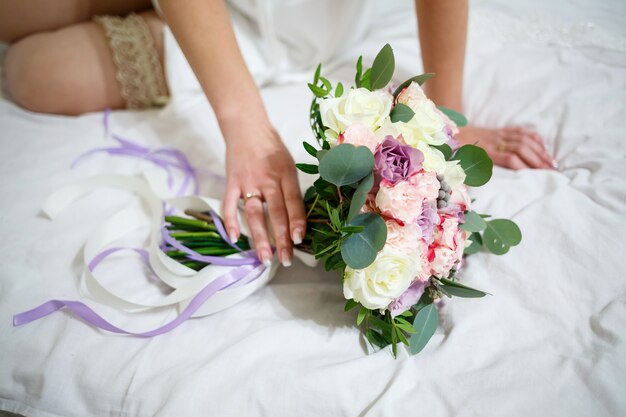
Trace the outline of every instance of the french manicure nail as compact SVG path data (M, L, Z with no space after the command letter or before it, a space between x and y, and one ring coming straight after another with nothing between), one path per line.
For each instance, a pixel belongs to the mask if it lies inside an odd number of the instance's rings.
M283 267L290 267L292 264L292 262L286 249L281 252L282 263Z
M261 261L263 262L264 266L268 267L271 266L272 260L272 256L271 252L267 251L263 251L261 257Z
M559 165L557 161L555 160L553 160L552 163L552 165L554 169L558 169L559 167Z
M292 240L295 245L298 245L302 243L303 239L303 235L302 230L298 228L299 229L295 229L293 233Z
M230 230L229 234L229 238L231 242L232 243L236 243L238 239L238 235L236 231L234 230Z

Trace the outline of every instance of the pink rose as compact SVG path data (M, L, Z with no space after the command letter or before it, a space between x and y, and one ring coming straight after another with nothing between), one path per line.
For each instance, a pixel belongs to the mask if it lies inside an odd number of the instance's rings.
M357 146L364 146L370 149L373 154L379 141L372 131L362 124L354 123L349 125L346 129L340 136L338 140L339 143L348 143Z
M461 211L465 211L469 209L471 201L468 192L468 188L463 184L460 185L452 190L451 195L449 202L451 204L455 204L459 206Z
M422 202L423 198L419 187L409 182L403 181L399 182L394 185L383 179L380 184L380 188L376 195L376 204L380 211L387 216L391 217L404 223L413 223L418 219L422 212Z
M390 245L397 250L410 254L420 255L427 250L427 246L422 238L421 228L417 224L409 223L402 225L394 220L386 220L387 230L388 231L386 245Z
M439 236L438 243L446 246L453 249L456 249L456 245L455 240L457 233L460 229L459 228L459 220L455 217L446 217L441 225L441 232Z
M438 194L440 187L440 182L437 180L435 172L423 172L413 175L409 180L410 183L416 186L418 193L422 200L437 200Z

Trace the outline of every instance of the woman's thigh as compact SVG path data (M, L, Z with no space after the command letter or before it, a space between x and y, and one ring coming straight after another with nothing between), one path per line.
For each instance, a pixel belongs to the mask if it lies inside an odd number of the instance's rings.
M11 96L16 103L32 111L48 113L73 115L110 108L125 108L125 103L120 92L120 85L116 78L117 71L109 44L102 27L98 24L92 21L73 25L53 32L31 35L10 46L5 59L5 69L7 88ZM153 11L140 13L146 22L155 41L155 45L161 59L163 54L162 37L163 24Z
M29 35L40 32L55 30L78 23L88 21L95 15L125 15L133 11L138 12L151 7L151 0L0 0L0 42L12 43Z

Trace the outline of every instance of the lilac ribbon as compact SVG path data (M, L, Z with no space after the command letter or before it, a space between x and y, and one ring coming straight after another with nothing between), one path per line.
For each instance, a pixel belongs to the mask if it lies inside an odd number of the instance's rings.
M229 258L202 255L185 246L171 237L167 229L163 228L162 235L164 241L173 247L186 253L189 259L219 265L237 267L217 277L196 295L178 317L165 325L147 332L129 332L111 324L82 302L66 300L51 300L31 310L14 315L13 326L19 326L37 320L65 307L86 322L94 326L111 332L146 337L151 337L165 333L177 327L192 316L208 299L220 290L233 286L245 285L255 280L265 271L266 267L253 255L254 251L243 251L229 239L220 218L213 210L209 211L218 232L222 239L246 257L242 258ZM173 148L159 148L154 151L112 133L111 137L118 143L118 147L103 147L91 150L81 155L72 163L72 167L90 155L101 152L105 152L110 155L118 155L134 157L146 160L165 170L168 176L168 188L173 189L172 167L181 170L185 176L176 193L180 197L190 185L193 184L193 194L199 194L199 189L196 170L181 151ZM123 250L132 250L139 254L149 266L149 254L145 249L137 248L111 247L100 252L89 262L88 269L93 272L100 262L113 253ZM109 123L110 109L106 109L103 116L105 134L109 136ZM220 180L224 177L212 174Z
M209 298L217 292L233 285L242 280L248 275L253 274L252 279L248 278L247 282L258 278L265 268L262 264L256 266L250 265L242 266L220 276L203 288L191 301L178 317L170 322L156 329L144 332L131 332L120 328L111 324L82 302L66 300L51 300L34 309L15 315L13 321L13 326L20 326L42 318L64 307L86 322L101 329L116 333L145 337L151 337L163 334L172 330L191 317L203 304Z

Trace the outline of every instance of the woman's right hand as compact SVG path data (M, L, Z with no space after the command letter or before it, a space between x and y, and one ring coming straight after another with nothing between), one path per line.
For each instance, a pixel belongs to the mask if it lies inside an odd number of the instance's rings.
M274 240L279 260L285 266L291 265L293 254L293 244L301 244L306 230L304 206L300 191L294 162L278 134L268 121L254 123L237 120L232 122L222 121L220 125L226 141L226 160L227 182L224 200L224 222L230 238L234 241L239 237L240 229L237 218L238 202L244 197L244 211L258 257L265 265L269 265L273 256L263 202L267 204L268 213ZM245 199L246 193L260 196Z

